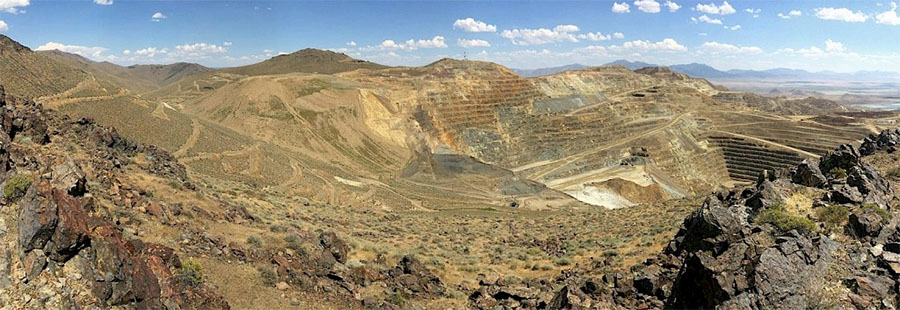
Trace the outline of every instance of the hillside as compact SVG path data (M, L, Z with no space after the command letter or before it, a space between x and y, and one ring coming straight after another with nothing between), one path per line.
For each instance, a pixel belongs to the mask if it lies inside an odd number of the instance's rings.
M520 75L524 77L536 77L540 76L556 74L561 72L573 70L583 70L589 67L584 65L578 64L572 64L568 65L556 67L533 69L513 69L513 71Z
M54 50L50 51L41 51L37 54L42 54L57 61L90 73L98 78L110 81L135 93L142 93L164 87L191 75L212 71L212 69L194 63L178 63L167 65L136 65L125 67L107 62L96 62L75 54Z
M75 87L80 83L90 79L89 75L83 71L55 61L50 58L35 52L5 36L0 35L0 85L6 86L9 93L19 96L34 98L57 94Z
M224 72L246 75L266 75L292 73L309 73L330 74L361 69L370 69L374 70L388 68L386 66L366 61L354 59L342 53L338 53L324 50L312 49L304 49L293 53L279 55L259 63L241 67L231 68L220 70Z

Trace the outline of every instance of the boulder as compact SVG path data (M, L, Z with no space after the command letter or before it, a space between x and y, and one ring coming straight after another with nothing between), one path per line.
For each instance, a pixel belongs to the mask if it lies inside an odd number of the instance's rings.
M827 174L836 168L847 170L854 166L858 166L860 162L860 154L851 144L842 144L836 149L827 153L821 158L819 167L821 171Z
M821 187L827 185L827 179L820 169L818 160L812 159L805 159L795 168L791 171L791 182L809 187Z
M64 163L55 167L51 173L52 179L51 183L53 187L61 189L73 196L82 196L87 192L86 185L87 181L85 175L80 166L77 165L71 158L67 158Z
M884 226L884 220L878 213L871 209L867 208L863 208L854 211L849 217L848 226L848 231L858 238L873 237L878 236Z
M57 205L58 222L55 231L45 249L45 251L52 260L59 262L64 262L89 245L90 237L90 231L87 225L88 219L88 215L85 209L83 202L63 191L58 189L53 189L51 193L53 202Z
M21 252L24 254L36 249L43 249L54 233L59 220L57 214L57 204L49 199L40 195L39 192L49 192L49 184L45 182L40 183L35 185L32 185L19 204L18 244Z
M335 260L341 263L346 263L347 255L350 250L350 246L333 232L329 231L320 234L319 239L320 245L328 252L332 254Z
M708 197L702 206L693 212L687 217L665 253L678 255L683 252L708 251L720 253L727 249L729 243L742 239L744 228L747 224L746 218L723 206L717 197Z
M880 150L890 153L895 152L898 144L900 144L900 130L896 129L883 130L879 135L870 135L864 139L859 149L860 154L864 156L871 155Z

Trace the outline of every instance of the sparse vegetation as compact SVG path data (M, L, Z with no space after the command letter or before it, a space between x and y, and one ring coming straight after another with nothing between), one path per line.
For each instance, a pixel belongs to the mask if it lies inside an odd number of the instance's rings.
M756 218L756 224L771 224L777 228L782 233L787 232L792 230L796 230L801 233L807 234L816 231L816 226L814 222L807 218L791 214L781 205L774 205L767 208L758 214Z
M278 276L276 272L269 266L258 266L257 270L262 281L265 286L274 287L277 282L278 284Z
M263 245L263 241L261 237L257 235L252 235L247 238L247 244L253 247L257 248L261 248Z
M3 193L6 198L11 200L16 199L23 196L32 182L31 178L26 175L22 174L18 174L8 179L3 189Z
M845 169L834 167L836 168L832 168L829 172L829 176L830 176L835 179L843 179L847 177L847 173Z
M203 270L202 266L198 263L193 261L185 261L180 268L176 269L174 273L176 278L177 279L184 284L195 287L200 286L203 282Z
M819 221L823 222L827 232L831 232L840 227L842 227L847 219L850 212L846 206L840 205L830 205L816 209L816 216Z
M883 223L886 223L892 219L892 214L887 210L882 208L877 205L873 204L863 204L860 208L863 210L871 210L878 214L882 220Z

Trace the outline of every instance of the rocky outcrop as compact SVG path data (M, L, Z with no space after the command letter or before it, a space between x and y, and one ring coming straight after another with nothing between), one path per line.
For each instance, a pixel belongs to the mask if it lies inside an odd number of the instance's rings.
M819 308L896 308L900 294L900 239L899 220L890 216L890 201L894 194L890 185L873 166L861 160L864 155L849 145L843 145L816 161L808 159L786 173L765 173L754 186L711 196L684 220L681 228L662 253L633 268L628 275L601 274L602 281L591 280L598 272L582 270L583 274L567 281L548 302L548 309L601 309L616 308L639 309L659 308L786 309ZM814 208L848 209L843 218L822 219L815 210L792 209L788 202L796 193L808 193ZM869 149L889 151L896 131L869 138ZM845 230L848 238L834 239L817 228L846 222ZM485 301L486 292L476 295L477 304L494 305Z
M893 129L889 130L886 130L877 135L871 135L865 138L864 139L859 149L861 155L865 156L874 154L877 151L884 151L888 153L892 153L896 151L897 144L900 144L900 129Z

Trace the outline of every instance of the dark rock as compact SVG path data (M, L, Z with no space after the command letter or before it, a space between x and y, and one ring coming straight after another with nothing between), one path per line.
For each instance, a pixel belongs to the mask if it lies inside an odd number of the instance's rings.
M832 190L828 193L824 199L835 203L842 204L857 204L862 203L863 199L862 195L857 188L850 186L846 184L837 184L832 186Z
M848 231L858 238L873 237L878 236L884 225L884 222L882 218L878 213L871 209L863 208L855 211L849 216L848 227Z
M46 256L42 250L36 249L37 250L30 251L24 258L23 262L25 267L26 277L29 280L35 279L44 269L47 265L48 261Z
M848 170L852 167L859 165L861 156L857 150L851 145L847 144L843 144L833 151L827 153L820 160L820 171L828 174L836 168Z
M723 252L727 248L729 243L739 240L743 235L743 229L747 224L746 219L727 208L722 206L720 201L714 197L709 197L700 208L691 213L685 220L666 253L678 255L683 252L710 251L717 253Z
M389 276L399 285L415 293L443 294L444 290L444 286L440 279L434 275L417 259L412 256L408 255L403 257L396 267L389 272Z
M900 130L896 129L883 130L879 135L870 135L864 139L859 149L860 154L864 156L872 155L877 151L882 150L891 153L895 152L898 144L900 144Z
M779 205L783 203L784 199L783 195L779 189L779 185L774 182L766 180L760 183L757 187L757 191L747 199L746 206L751 208L753 210L759 210L767 208L774 205Z
M333 232L324 232L320 234L319 239L320 245L327 251L332 254L337 261L341 263L346 263L347 255L350 249L349 245L348 245Z
M52 260L59 262L64 262L76 254L82 249L88 246L90 239L90 232L87 225L88 217L83 202L59 189L53 189L51 195L57 207L58 222L55 231L45 249L45 251Z
M46 244L50 239L55 231L58 220L57 211L57 204L51 200L41 196L38 192L49 193L49 184L45 182L32 185L25 196L20 202L18 233L18 241L20 250L23 254L35 249L43 249Z
M806 159L799 164L791 173L791 182L809 187L821 187L827 184L827 179L820 169L818 160L812 159Z

